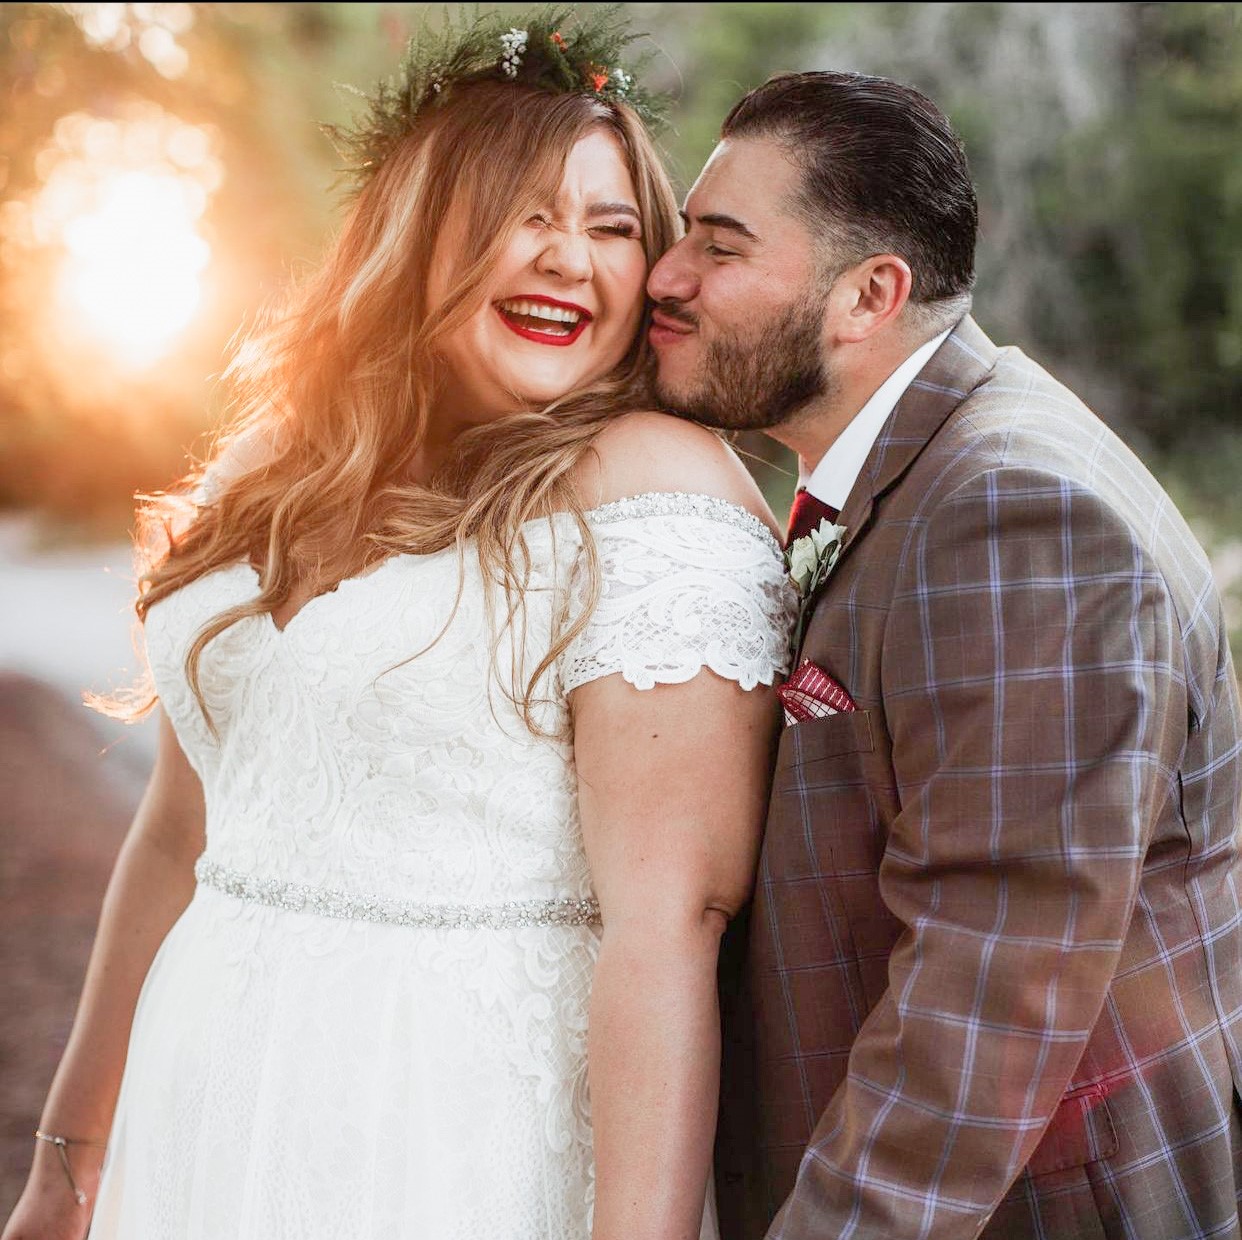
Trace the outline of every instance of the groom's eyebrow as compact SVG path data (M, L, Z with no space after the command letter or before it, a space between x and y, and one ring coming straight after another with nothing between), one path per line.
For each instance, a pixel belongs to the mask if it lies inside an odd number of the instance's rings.
M705 226L718 228L735 233L750 241L759 242L760 238L743 223L733 217L720 213L708 213L694 217L694 222ZM683 210L679 214L688 229L692 221Z

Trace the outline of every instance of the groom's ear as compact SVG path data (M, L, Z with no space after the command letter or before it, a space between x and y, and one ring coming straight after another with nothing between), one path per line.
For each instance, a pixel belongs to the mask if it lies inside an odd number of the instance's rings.
M912 285L912 273L905 260L894 254L881 254L872 256L842 273L834 285L829 296L829 310L832 318L831 329L837 343L846 344L866 341L893 323L901 313L908 301Z

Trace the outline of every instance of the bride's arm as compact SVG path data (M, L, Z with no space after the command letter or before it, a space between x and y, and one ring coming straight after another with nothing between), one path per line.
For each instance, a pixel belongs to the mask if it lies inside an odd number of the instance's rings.
M159 945L190 900L194 889L193 864L203 847L204 813L201 786L161 711L158 754L151 780L121 849L109 883L73 1029L51 1087L39 1126L42 1131L72 1138L104 1140L110 1128L139 990ZM3 1234L3 1240L22 1240L32 1237L79 1240L86 1232L104 1150L85 1144L68 1148L74 1178L91 1203L82 1208L75 1203L56 1148L38 1140L28 1183Z
M744 690L705 671L686 684L637 691L614 675L582 686L574 692L575 747L583 827L604 925L590 1006L589 1064L597 1176L594 1240L698 1240L716 1121L720 1053L716 974L720 933L751 892L767 793L775 701L771 689Z
M752 888L765 812L778 707L772 688L747 690L704 669L687 682L637 690L615 673L580 685L570 693L583 837L603 918L603 937L591 996L589 1067L597 1177L593 1240L698 1240L710 1166L718 1100L720 1044L716 980L720 938L728 920L745 902ZM771 515L745 469L715 435L664 415L639 413L617 421L601 435L581 477L583 492L592 504L655 490L699 492L732 501L771 526Z

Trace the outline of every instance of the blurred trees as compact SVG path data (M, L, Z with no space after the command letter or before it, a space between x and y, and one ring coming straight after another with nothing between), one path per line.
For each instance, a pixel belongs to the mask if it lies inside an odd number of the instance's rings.
M1093 319L1100 324L1100 352L1125 378L1130 391L1129 417L1163 446L1175 446L1185 435L1236 427L1242 395L1242 10L1236 4L1140 5L1133 16L1132 53L1116 109L1092 137L1097 151L1119 150L1117 174L1094 189L1082 181L1066 196L1067 208L1081 220L1082 239L1073 256L1075 274L1093 302Z
M186 450L215 415L211 383L232 331L316 252L333 218L333 154L314 122L340 119L349 108L332 83L369 84L391 68L426 5L401 4L6 5L0 10L0 447L0 504L40 506L69 514L125 510L134 488L158 486L179 471ZM1195 457L1189 503L1232 505L1233 529L1242 531L1234 468L1242 463L1236 415L1242 384L1242 5L1197 3L691 4L643 3L628 6L659 49L648 72L680 97L664 144L683 189L711 148L719 120L738 95L776 70L832 67L887 74L915 83L943 105L965 138L980 191L982 226L976 316L999 343L1017 343L1067 381L1170 477L1179 457ZM202 221L215 251L200 315L170 357L140 373L114 373L105 359L49 351L37 306L54 254L14 241L18 209L41 185L39 160L61 116L74 111L113 116L140 98L210 132L225 176ZM169 40L143 34L162 10L178 10L184 63L158 65ZM127 44L91 42L80 11L91 9L133 26Z
M1242 8L1235 4L889 4L865 5L732 4L712 22L689 23L677 44L685 85L678 131L691 167L708 151L711 124L743 88L780 69L837 68L895 76L922 88L948 112L965 140L981 197L981 237L976 314L999 341L1018 343L1068 379L1098 410L1145 446L1170 450L1194 437L1235 430L1242 389Z

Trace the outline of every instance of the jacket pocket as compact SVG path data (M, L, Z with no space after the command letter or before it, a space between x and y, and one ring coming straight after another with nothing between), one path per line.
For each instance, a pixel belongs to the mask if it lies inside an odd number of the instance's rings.
M782 736L773 783L767 835L770 863L777 878L825 877L837 872L843 863L851 872L878 866L879 855L872 856L876 815L865 759L876 750L871 712L862 710L832 715L788 727ZM866 858L853 855L861 845Z
M1050 1123L1027 1165L1026 1171L1032 1176L1047 1175L1111 1157L1118 1151L1118 1141L1103 1088L1097 1085L1073 1090L1063 1098L1054 1113Z
M788 786L801 780L807 766L853 753L871 752L875 749L871 711L859 709L825 716L786 726L780 739L774 785L778 787Z

